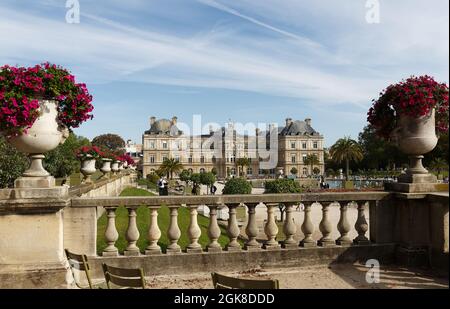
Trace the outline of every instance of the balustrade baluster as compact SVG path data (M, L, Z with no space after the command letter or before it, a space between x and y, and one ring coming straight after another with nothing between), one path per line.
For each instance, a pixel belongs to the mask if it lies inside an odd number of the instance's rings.
M138 248L136 244L138 240L140 235L139 231L137 227L136 218L136 207L127 207L128 211L128 227L126 233L126 239L128 243L128 244L124 252L124 255L129 256L136 256L140 254L139 248Z
M249 251L256 250L260 250L261 248L261 244L256 240L258 233L258 228L256 220L256 211L255 209L258 204L259 203L247 203L246 205L248 209L248 220L245 232L248 238L247 242L245 244L244 249Z
M365 235L368 230L368 224L365 217L364 208L366 202L358 202L358 215L357 220L355 224L355 228L358 233L358 235L353 241L354 244L359 245L365 245L370 244L369 240Z
M149 244L146 248L145 253L146 255L161 254L161 249L159 245L158 246L158 242L161 236L161 231L158 225L157 216L158 218L158 208L160 207L149 207L150 211L150 224L148 232L148 238Z
M219 252L223 251L221 246L218 242L218 240L221 234L221 231L217 221L217 209L220 205L209 205L210 212L209 215L210 215L210 219L208 229L208 236L210 240L210 242L207 246L206 250L209 252Z
M290 248L297 247L298 245L296 241L294 239L297 229L293 216L293 209L294 203L285 203L285 210L286 216L283 228L283 231L286 237L286 238L283 242L283 248Z
M115 223L115 216L116 218L115 212L117 207L105 207L105 208L107 215L107 225L104 236L105 236L105 240L107 244L107 247L103 250L102 255L103 256L117 256L118 254L118 248L114 245L117 240L119 235L118 234Z
M229 242L226 247L227 252L228 251L237 251L241 250L241 247L237 239L240 233L240 229L237 223L236 212L236 208L240 205L238 204L227 204L227 206L229 210L229 217L228 222L227 233L229 237Z
M350 223L348 221L347 214L348 206L348 202L341 202L340 205L340 219L338 223L337 228L340 233L340 237L336 240L336 244L339 245L344 246L348 246L352 244L352 241L348 235L351 229Z
M198 224L197 216L198 214L197 210L198 206L194 205L190 205L189 207L190 215L190 223L188 229L188 235L190 242L191 243L187 246L186 251L191 253L194 252L202 252L202 248L198 241L201 235L201 230Z
M314 232L314 226L311 219L311 208L312 204L310 203L303 203L304 207L304 220L301 229L304 235L304 237L300 244L301 247L315 247L317 243L313 240L312 236Z
M169 206L170 212L170 220L168 229L167 234L168 239L170 243L167 248L167 254L173 254L180 253L181 249L179 245L178 246L178 241L181 236L181 232L178 225L178 206Z
M319 225L319 230L320 230L322 234L322 238L318 241L318 245L323 247L328 246L334 245L335 241L331 238L332 229L332 225L328 215L330 203L326 202L322 203L322 219Z
M276 249L280 248L280 244L276 241L276 238L278 234L278 227L276 223L274 211L274 208L278 206L278 203L268 203L266 204L267 210L267 221L264 228L264 231L267 237L267 240L262 248L270 250L275 249Z

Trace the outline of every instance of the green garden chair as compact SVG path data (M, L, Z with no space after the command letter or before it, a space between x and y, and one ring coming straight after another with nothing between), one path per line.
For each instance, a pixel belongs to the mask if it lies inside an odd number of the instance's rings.
M64 249L65 253L70 266L74 281L77 287L81 289L88 289L101 288L104 282L93 284L90 274L90 268L87 257L86 255L81 255L70 252L68 249ZM79 276L83 271L85 274L88 285L82 285Z
M216 273L212 273L212 277L213 285L215 289L279 289L279 280L264 280L242 279L229 277Z
M121 268L110 266L104 263L103 262L102 266L106 282L108 289L112 289L111 283L116 286L120 288L140 288L145 289L145 284L144 273L142 268L133 269Z

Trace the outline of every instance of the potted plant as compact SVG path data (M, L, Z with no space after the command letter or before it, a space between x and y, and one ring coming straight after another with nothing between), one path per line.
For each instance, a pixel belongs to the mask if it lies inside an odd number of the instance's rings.
M115 155L114 155L108 151L103 151L102 154L102 165L100 169L101 172L103 173L102 178L108 178L111 171L111 164L114 159L115 159Z
M90 184L92 181L91 177L96 171L95 165L97 160L101 158L103 154L99 148L95 146L84 146L77 150L76 154L78 158L79 158L81 162L81 166L80 170L84 177L82 183Z
M29 169L24 172L23 177L46 177L50 175L42 166L43 153L50 151L65 141L71 128L77 127L85 121L94 117L90 114L93 109L91 102L92 98L87 89L85 84L75 82L75 77L62 67L46 63L32 67L13 67L6 65L0 68L0 133L18 150L29 155L31 162Z
M373 101L373 105L368 112L368 121L375 129L377 134L383 138L391 140L399 149L410 157L410 166L406 173L399 178L399 182L432 182L433 178L423 166L422 161L423 155L433 150L437 144L438 139L436 133L448 131L449 112L448 97L449 90L446 84L437 82L431 77L426 75L418 77L413 76L396 84L391 85L381 92L379 98Z
M112 173L115 175L119 172L119 165L120 161L118 156L114 155L113 156L112 160L111 169Z

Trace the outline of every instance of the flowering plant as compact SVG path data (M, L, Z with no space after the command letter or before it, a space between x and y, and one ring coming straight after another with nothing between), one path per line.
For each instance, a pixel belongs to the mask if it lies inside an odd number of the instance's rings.
M420 117L428 115L435 107L436 111L436 127L438 131L443 133L448 132L449 120L449 106L448 97L449 91L448 86L444 83L438 83L431 77L426 75L418 77L412 76L405 81L404 80L396 84L391 85L381 92L378 100L373 100L373 104L368 113L368 122L373 125L378 135L386 139L388 139L396 126L398 116L405 115L412 117Z
M34 122L39 116L39 103L38 99L50 99L58 101L58 122L68 128L78 127L83 122L94 117L89 113L93 111L92 101L92 97L89 93L84 83L75 83L75 77L68 72L65 68L48 63L31 67L13 67L6 65L0 68L0 130L6 137L15 136L24 133L32 126Z
M119 161L126 162L129 166L133 166L135 163L135 162L132 157L128 154L123 154L123 155L119 157Z
M90 158L98 159L104 156L104 153L98 147L94 146L83 146L77 150L76 151L76 156L83 160L83 159Z

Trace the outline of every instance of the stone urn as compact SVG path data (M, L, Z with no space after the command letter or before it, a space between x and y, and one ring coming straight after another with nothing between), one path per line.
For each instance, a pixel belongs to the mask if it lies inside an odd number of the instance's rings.
M124 161L126 162L123 162L123 167L124 169L128 169L128 162Z
M82 157L81 161L81 165L80 172L83 174L84 178L82 179L82 183L85 184L90 184L93 182L91 178L92 175L96 172L96 168L95 163L96 165L96 160L93 156L88 154L88 155Z
M50 187L54 186L54 179L44 168L41 161L45 158L44 153L55 149L58 145L63 144L69 135L69 130L57 122L58 113L57 108L57 101L53 100L45 100L41 99L39 102L40 107L39 109L40 115L26 133L13 137L7 138L8 142L20 152L28 154L30 159L30 166L16 182L15 187Z
M410 162L410 167L399 178L399 182L406 183L429 183L436 182L436 177L428 172L428 171L422 164L423 155L433 150L436 146L438 142L438 137L436 136L435 119L435 110L433 109L429 114L421 117L413 117L400 114L397 127L392 131L391 138L394 143L401 151L409 156Z
M119 171L122 171L124 168L123 164L125 163L121 161L119 161L118 165Z
M102 178L107 178L109 174L111 171L111 164L112 160L108 158L102 158L102 167L100 169L101 172L103 173Z
M113 161L111 165L111 170L114 175L118 173L119 171L119 161L115 160L117 161Z

